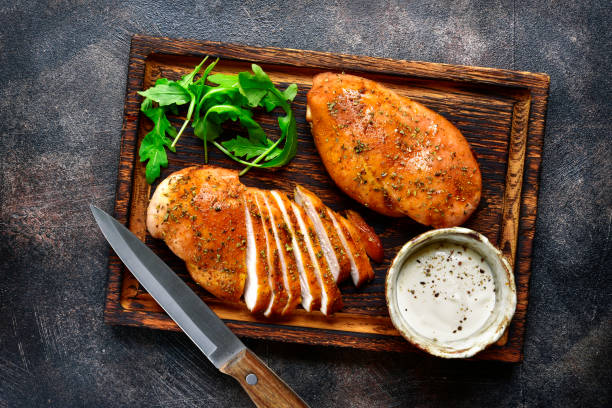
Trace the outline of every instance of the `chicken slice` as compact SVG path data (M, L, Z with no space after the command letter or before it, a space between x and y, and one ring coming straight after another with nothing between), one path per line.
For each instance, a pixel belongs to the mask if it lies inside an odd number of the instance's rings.
M165 231L164 219L167 212L170 199L169 197L170 185L173 185L177 180L183 178L182 173L188 170L187 168L183 170L172 174L160 182L149 202L147 213L146 225L149 232L154 238L165 238Z
M363 241L362 236L358 229L348 219L338 214L334 214L344 228L343 229L345 236L350 236L354 244L353 254L355 263L359 272L359 282L354 284L358 287L374 278L375 274L369 260L366 248Z
M352 280L355 286L358 287L370 278L373 274L371 266L365 255L363 251L359 252L356 243L349 230L347 225L348 221L338 214L334 214L332 210L328 208L327 213L337 231L345 251L350 262L351 268L350 272Z
M482 183L480 169L468 143L459 130L445 118L421 104L399 95L374 81L355 76L327 72L313 77L313 85L307 96L307 119L311 124L313 137L325 167L336 184L351 197L377 212L394 217L408 216L420 223L438 228L460 225L474 212L480 200Z
M345 251L337 231L327 213L327 208L319 198L313 193L298 184L295 189L295 201L303 207L306 213L311 220L314 226L324 254L336 281L341 282L350 275L351 267L350 261Z
M266 257L268 268L268 282L270 290L270 298L269 303L264 312L265 317L281 315L287 303L288 294L286 290L280 262L280 257L272 227L270 213L260 190L252 189L254 201L257 206L261 219L266 246Z
M247 233L244 221L244 203L242 196L246 187L239 182L236 171L207 166L203 167L189 167L175 173L159 185L151 199L147 215L147 227L154 238L162 238L175 254L186 262L188 270L195 281L218 298L231 301L238 301L243 293L246 276L246 243Z
M244 196L245 206L245 222L247 233L247 248L246 252L247 262L247 274L245 283L244 298L247 307L251 312L256 313L264 312L270 304L271 290L268 274L270 269L268 263L266 238L261 214L252 189L248 189Z
M311 260L316 279L321 290L321 298L320 311L325 315L330 315L342 308L342 301L341 294L334 277L327 262L317 238L314 226L302 208L295 203L291 201L291 207L296 219L302 237L303 237L306 248Z
M279 256L284 285L287 296L287 302L280 315L286 315L292 312L301 301L301 292L300 288L299 275L294 257L292 252L291 237L288 232L286 223L284 222L282 214L275 202L269 191L262 191L260 193L269 212L271 229L275 240Z
M271 193L280 209L291 236L291 242L296 265L299 273L301 296L302 300L301 303L303 308L307 311L315 310L320 307L321 299L321 290L316 278L313 264L306 248L306 245L295 216L291 208L291 202L285 194L276 190L272 190Z
M362 244L361 244L370 258L376 262L381 263L384 259L384 251L380 239L372 227L366 223L366 222L358 212L349 209L344 212L345 217L354 228L350 230L356 232L354 237L357 242L357 236Z

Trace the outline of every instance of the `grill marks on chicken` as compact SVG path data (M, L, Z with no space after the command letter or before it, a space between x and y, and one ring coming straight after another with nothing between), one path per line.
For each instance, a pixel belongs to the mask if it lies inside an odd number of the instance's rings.
M211 166L186 168L173 174L160 183L153 195L147 213L147 227L153 237L163 239L174 253L186 262L187 268L194 280L218 298L237 302L244 294L245 304L252 313L262 313L266 316L282 316L291 313L300 303L306 311L318 310L327 315L342 308L342 299L337 284L350 275L357 286L373 278L373 272L357 229L350 221L326 207L318 197L303 187L296 186L295 196L297 203L292 201L283 192L248 188L240 183L236 172Z
M443 117L422 105L396 93L371 80L345 74L323 73L314 77L312 87L308 94L306 119L310 122L315 143L328 172L337 185L350 196L377 212L394 217L408 216L423 224L438 227L456 226L464 223L478 205L481 193L481 173L468 143L458 129Z

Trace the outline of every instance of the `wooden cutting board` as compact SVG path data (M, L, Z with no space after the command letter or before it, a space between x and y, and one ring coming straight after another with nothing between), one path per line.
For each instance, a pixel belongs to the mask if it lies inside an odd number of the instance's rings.
M132 39L129 63L115 209L115 216L144 241L200 294L238 336L289 342L402 352L414 350L393 327L387 312L384 293L385 274L394 256L404 243L427 228L407 219L392 219L372 212L349 198L336 187L325 171L315 147L305 116L306 97L313 75L325 71L346 72L379 81L400 94L422 103L446 117L460 129L471 145L477 157L483 175L483 193L479 208L465 225L486 235L514 263L518 294L517 311L507 333L497 344L478 354L477 358L517 362L522 360L532 247L535 228L539 174L549 80L547 75L497 69L414 62L286 49L260 48L222 43L158 38L136 35ZM300 90L293 104L299 135L298 154L290 164L275 172L253 169L240 179L247 185L279 189L291 193L295 184L300 183L313 191L335 210L351 208L358 210L380 236L385 250L385 262L375 265L376 279L358 290L349 283L341 285L345 307L330 319L319 313L307 313L300 309L291 317L284 320L272 321L250 315L243 305L227 304L215 299L191 281L182 262L169 251L163 242L150 238L145 227L145 215L149 198L157 184L150 186L145 182L144 165L138 161L138 147L152 124L139 113L141 98L136 92L148 88L159 77L178 78L191 70L206 55L221 58L214 72L234 73L250 69L250 63L258 63L281 88L296 82ZM112 253L104 320L111 324L141 326L169 330L180 330L122 265L118 258ZM180 141L176 154L169 154L169 167L162 172L162 178L183 167L203 163L202 142L187 131ZM278 135L274 116L264 113L254 116L269 134ZM210 163L230 168L242 168L211 147ZM180 125L181 117L170 119Z

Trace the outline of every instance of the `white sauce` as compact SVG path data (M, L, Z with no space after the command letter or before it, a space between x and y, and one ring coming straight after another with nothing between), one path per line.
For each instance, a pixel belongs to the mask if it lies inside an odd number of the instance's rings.
M470 248L455 244L445 242L429 245L410 256L403 265L398 277L397 301L400 312L408 323L421 335L439 342L446 342L466 338L479 330L491 315L495 304L495 287L491 269L482 256Z

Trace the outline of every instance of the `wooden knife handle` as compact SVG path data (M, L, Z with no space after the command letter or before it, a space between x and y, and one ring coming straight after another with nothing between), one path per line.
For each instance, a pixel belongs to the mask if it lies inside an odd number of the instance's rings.
M308 406L294 391L256 356L250 350L246 349L233 359L220 368L220 371L231 376L236 379L248 394L257 407L262 408L269 408L286 407L290 408L299 407L304 407L308 408Z

